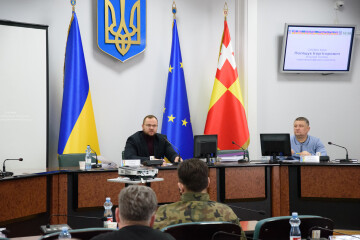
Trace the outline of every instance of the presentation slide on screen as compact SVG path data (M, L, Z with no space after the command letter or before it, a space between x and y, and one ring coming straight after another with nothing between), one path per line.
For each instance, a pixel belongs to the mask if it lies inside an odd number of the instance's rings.
M353 28L347 27L300 27L288 26L288 32L285 55L284 70L348 70L349 57L351 53L351 48Z

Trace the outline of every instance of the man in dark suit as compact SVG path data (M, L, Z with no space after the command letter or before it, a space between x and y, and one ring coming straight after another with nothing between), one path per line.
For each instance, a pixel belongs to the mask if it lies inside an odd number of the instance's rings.
M165 157L171 162L178 162L181 160L179 156L175 151L167 139L165 135L157 133L158 123L157 118L153 115L149 115L144 118L142 126L143 131L139 131L129 137L127 140L125 148L124 157L126 159L139 159L143 162L149 160L152 156L152 159L162 159Z

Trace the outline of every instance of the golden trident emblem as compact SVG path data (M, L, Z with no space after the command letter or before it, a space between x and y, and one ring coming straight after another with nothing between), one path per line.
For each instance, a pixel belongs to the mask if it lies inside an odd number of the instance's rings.
M141 27L140 18L140 1L138 0L132 7L130 17L129 26L132 30L130 33L126 25L125 16L125 0L120 0L120 10L121 14L119 27L116 33L113 28L116 27L117 21L116 23L115 11L113 6L110 0L105 0L105 43L113 43L116 47L120 54L125 55L129 50L132 44L140 44L140 38L141 40L140 31ZM110 9L112 23L109 27L109 17L108 15ZM137 26L134 25L134 19L135 11L137 12L136 17ZM115 39L109 39L109 34L113 35ZM136 35L136 40L132 40L132 36Z

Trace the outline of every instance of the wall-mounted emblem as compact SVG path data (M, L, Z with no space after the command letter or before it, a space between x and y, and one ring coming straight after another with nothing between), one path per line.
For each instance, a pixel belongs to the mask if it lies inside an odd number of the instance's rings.
M97 22L98 26L98 46L102 51L123 62L137 55L145 50L146 44L146 0L98 0L98 18Z

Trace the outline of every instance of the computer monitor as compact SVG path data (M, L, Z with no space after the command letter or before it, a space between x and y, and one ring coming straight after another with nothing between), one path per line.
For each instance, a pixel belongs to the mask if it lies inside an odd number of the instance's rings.
M262 156L271 156L274 158L271 160L275 161L279 160L277 156L291 156L291 154L290 134L286 133L285 134L281 133L278 133L274 134L260 134Z
M210 158L216 158L217 156L217 135L195 135L194 138L194 158L206 158L208 163L210 162Z

